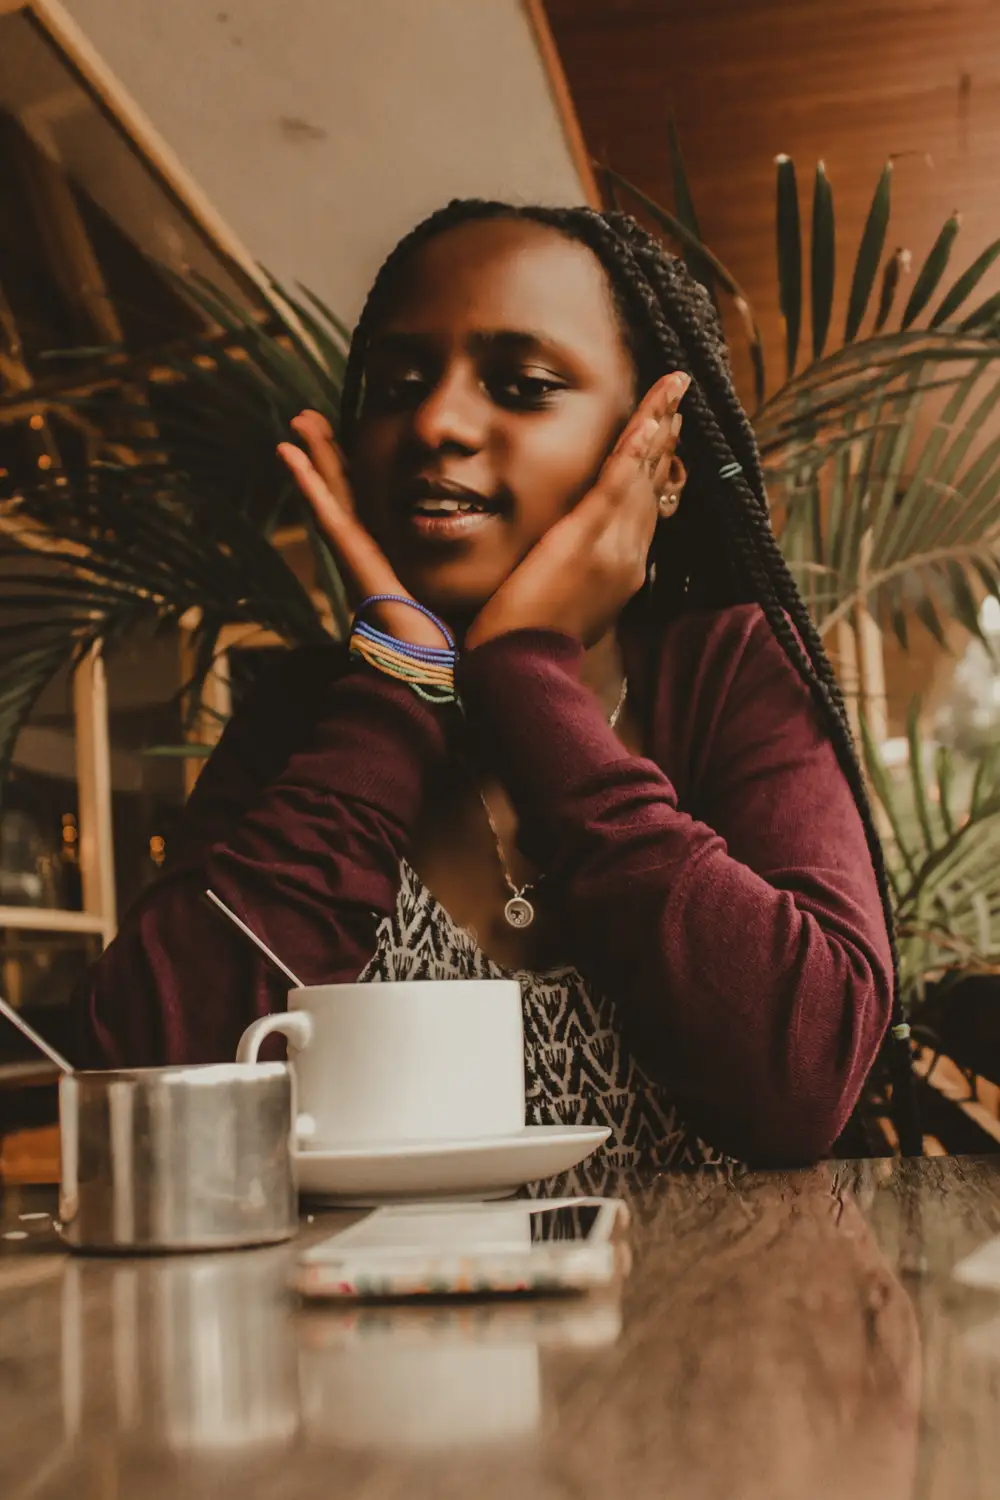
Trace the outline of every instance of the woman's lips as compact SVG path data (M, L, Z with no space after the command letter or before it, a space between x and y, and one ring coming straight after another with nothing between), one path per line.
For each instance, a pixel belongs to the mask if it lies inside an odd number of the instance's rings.
M443 476L420 475L405 488L400 498L400 513L404 528L411 537L438 543L471 540L498 518L500 506L492 499Z
M409 534L422 540L442 542L449 541L471 540L499 519L498 513L493 510L473 508L465 510L451 510L432 513L413 508L405 513L403 519L404 525Z

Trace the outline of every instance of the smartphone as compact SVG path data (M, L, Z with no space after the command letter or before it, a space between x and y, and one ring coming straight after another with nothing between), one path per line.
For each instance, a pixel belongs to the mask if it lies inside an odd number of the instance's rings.
M628 1247L617 1232L628 1222L624 1202L615 1199L579 1198L464 1205L417 1205L377 1209L361 1221L311 1247L299 1256L292 1278L293 1287L307 1298L390 1298L520 1294L580 1291L606 1286L629 1269Z

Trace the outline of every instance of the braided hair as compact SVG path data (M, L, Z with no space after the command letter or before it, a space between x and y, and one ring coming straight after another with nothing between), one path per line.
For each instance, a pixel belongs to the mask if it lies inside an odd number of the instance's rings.
M921 1154L908 1032L902 1011L894 923L885 863L841 691L814 624L787 567L772 530L763 473L752 427L736 394L723 333L710 296L675 257L629 215L616 211L511 204L482 199L455 199L417 225L391 252L374 280L354 333L342 384L338 435L346 453L353 447L362 405L364 375L371 337L399 287L403 269L421 247L440 234L465 223L493 219L527 220L545 225L590 248L604 268L635 372L637 400L667 371L679 369L693 376L684 404L684 424L678 452L689 472L683 498L666 536L660 527L650 552L650 580L645 603L663 622L679 608L719 608L752 601L759 605L775 637L815 700L861 816L884 912L892 955L893 989L891 1024L880 1061L891 1090L896 1128L903 1154Z

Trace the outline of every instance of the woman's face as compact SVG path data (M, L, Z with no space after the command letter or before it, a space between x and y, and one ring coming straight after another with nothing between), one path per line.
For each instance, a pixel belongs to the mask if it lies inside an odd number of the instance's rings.
M603 268L590 250L542 224L501 219L458 226L422 246L405 272L405 284L373 335L366 373L365 398L349 470L360 514L415 597L457 623L474 615L548 529L586 494L636 404L635 378Z

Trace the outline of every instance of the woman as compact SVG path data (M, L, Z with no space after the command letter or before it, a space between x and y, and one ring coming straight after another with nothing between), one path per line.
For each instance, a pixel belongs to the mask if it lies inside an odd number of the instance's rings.
M210 886L307 982L517 974L524 994L529 1121L608 1122L614 1167L694 1165L727 1156L757 1163L805 1163L828 1153L850 1117L898 1002L882 859L835 679L771 534L757 449L734 390L718 324L706 293L628 215L455 200L404 238L379 272L354 335L344 382L338 450L322 417L303 412L280 451L316 512L357 600L392 596L362 608L351 646L288 653L229 726L189 802L186 840L161 881L137 903L76 997L81 1053L90 1065L229 1058L250 1019L284 1005L284 984L201 896Z

